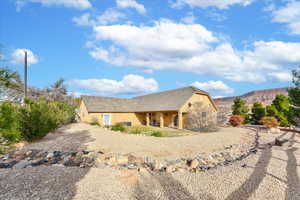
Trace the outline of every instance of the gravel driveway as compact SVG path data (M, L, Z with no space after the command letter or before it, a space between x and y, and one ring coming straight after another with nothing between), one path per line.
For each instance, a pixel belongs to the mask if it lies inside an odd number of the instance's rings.
M57 167L53 166L49 167L42 166L16 170L8 169L0 169L0 199L123 199L139 199L143 200L158 199L178 200L186 199L190 200L199 199L236 199L240 200L249 199L291 199L300 200L300 138L294 133L285 133L276 135L261 133L258 152L241 161L225 167L221 167L205 172L192 173L188 172L176 172L172 174L148 172L140 173L128 170L122 171L109 168L92 168L88 169ZM60 147L63 148L87 148L96 141L92 134L84 132L85 136L82 141L82 145L78 145L74 140L70 146ZM289 142L283 147L267 145L277 137L289 139ZM58 143L52 143L48 140L41 142L45 148L47 144L57 147ZM41 145L40 143L36 143L34 147Z

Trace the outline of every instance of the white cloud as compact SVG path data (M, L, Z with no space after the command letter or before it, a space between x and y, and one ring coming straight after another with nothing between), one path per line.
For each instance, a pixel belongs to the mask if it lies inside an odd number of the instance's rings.
M283 72L273 72L269 73L269 76L274 78L276 80L282 82L291 82L292 80L292 76L291 72L281 71Z
M91 2L90 4L89 0L16 0L17 11L18 10L19 10L26 4L31 2L34 3L39 3L43 5L44 6L63 6L69 8L73 8L81 10L87 9L92 7Z
M178 24L168 20L161 20L150 26L118 25L104 26L98 26L94 27L95 39L101 42L106 40L111 42L110 47L98 46L91 47L90 55L94 58L118 66L128 66L137 67L143 70L160 70L171 69L181 71L191 72L197 74L201 74L216 75L231 81L256 82L263 82L275 77L269 76L266 72L281 72L292 66L297 65L300 61L300 43L290 43L279 41L270 41L272 42L258 41L254 42L247 50L240 51L233 48L231 44L219 38L215 34L199 24Z
M191 11L190 13L189 11L188 15L187 15L181 19L181 21L187 24L194 24L196 20L196 18Z
M219 9L225 9L231 6L236 4L244 6L246 6L250 4L256 0L178 0L174 2L173 2L171 6L174 7L180 7L184 5L188 5L192 7L200 7L204 8L209 7L216 7Z
M216 92L224 94L231 94L235 91L227 85L221 81L217 81L199 82L197 81L191 84L191 85L200 89L211 93L212 92Z
M28 66L38 63L39 61L38 57L30 50L28 49L17 49L12 53L11 58L11 63L17 65L24 65L25 50L26 52L27 50L27 60Z
M273 15L273 21L275 22L287 24L291 34L300 35L300 2L298 1L290 1L290 2L285 5L287 6L277 9L273 9L272 13Z
M109 8L100 15L95 17L92 17L90 13L85 13L78 17L75 17L72 19L77 25L82 26L92 26L103 25L107 25L116 22L122 18L125 18L126 16L125 14L118 11L114 9L110 8Z
M146 9L145 9L144 5L143 5L139 3L134 0L117 0L117 7L120 8L133 8L137 10L140 14L144 14L146 13Z
M76 80L72 80L68 82L69 85L92 91L94 94L107 96L126 95L137 95L154 92L158 91L159 87L159 86L156 80L151 78L148 79L138 75L129 74L129 75L124 76L122 80L118 81L117 80L105 79L96 79Z

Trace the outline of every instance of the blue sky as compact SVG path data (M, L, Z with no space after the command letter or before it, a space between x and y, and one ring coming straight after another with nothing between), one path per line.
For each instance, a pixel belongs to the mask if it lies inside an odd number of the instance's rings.
M291 86L291 78L290 71L300 65L300 1L291 0L150 0L9 0L2 0L0 9L0 42L3 46L3 53L9 67L23 73L23 52L25 48L29 53L29 84L36 87L46 87L61 77L66 79L69 90L75 94L82 94L127 97L191 85L210 92L212 96L228 96L239 95L252 90Z

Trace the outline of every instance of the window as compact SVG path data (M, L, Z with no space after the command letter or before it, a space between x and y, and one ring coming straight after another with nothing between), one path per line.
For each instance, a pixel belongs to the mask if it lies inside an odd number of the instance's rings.
M202 112L202 118L206 118L207 114L206 112Z

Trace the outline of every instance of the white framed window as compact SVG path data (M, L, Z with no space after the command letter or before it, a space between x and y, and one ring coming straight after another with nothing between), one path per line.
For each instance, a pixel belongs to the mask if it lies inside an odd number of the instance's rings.
M110 126L111 124L111 114L104 114L102 115L103 117L103 125L106 126Z

